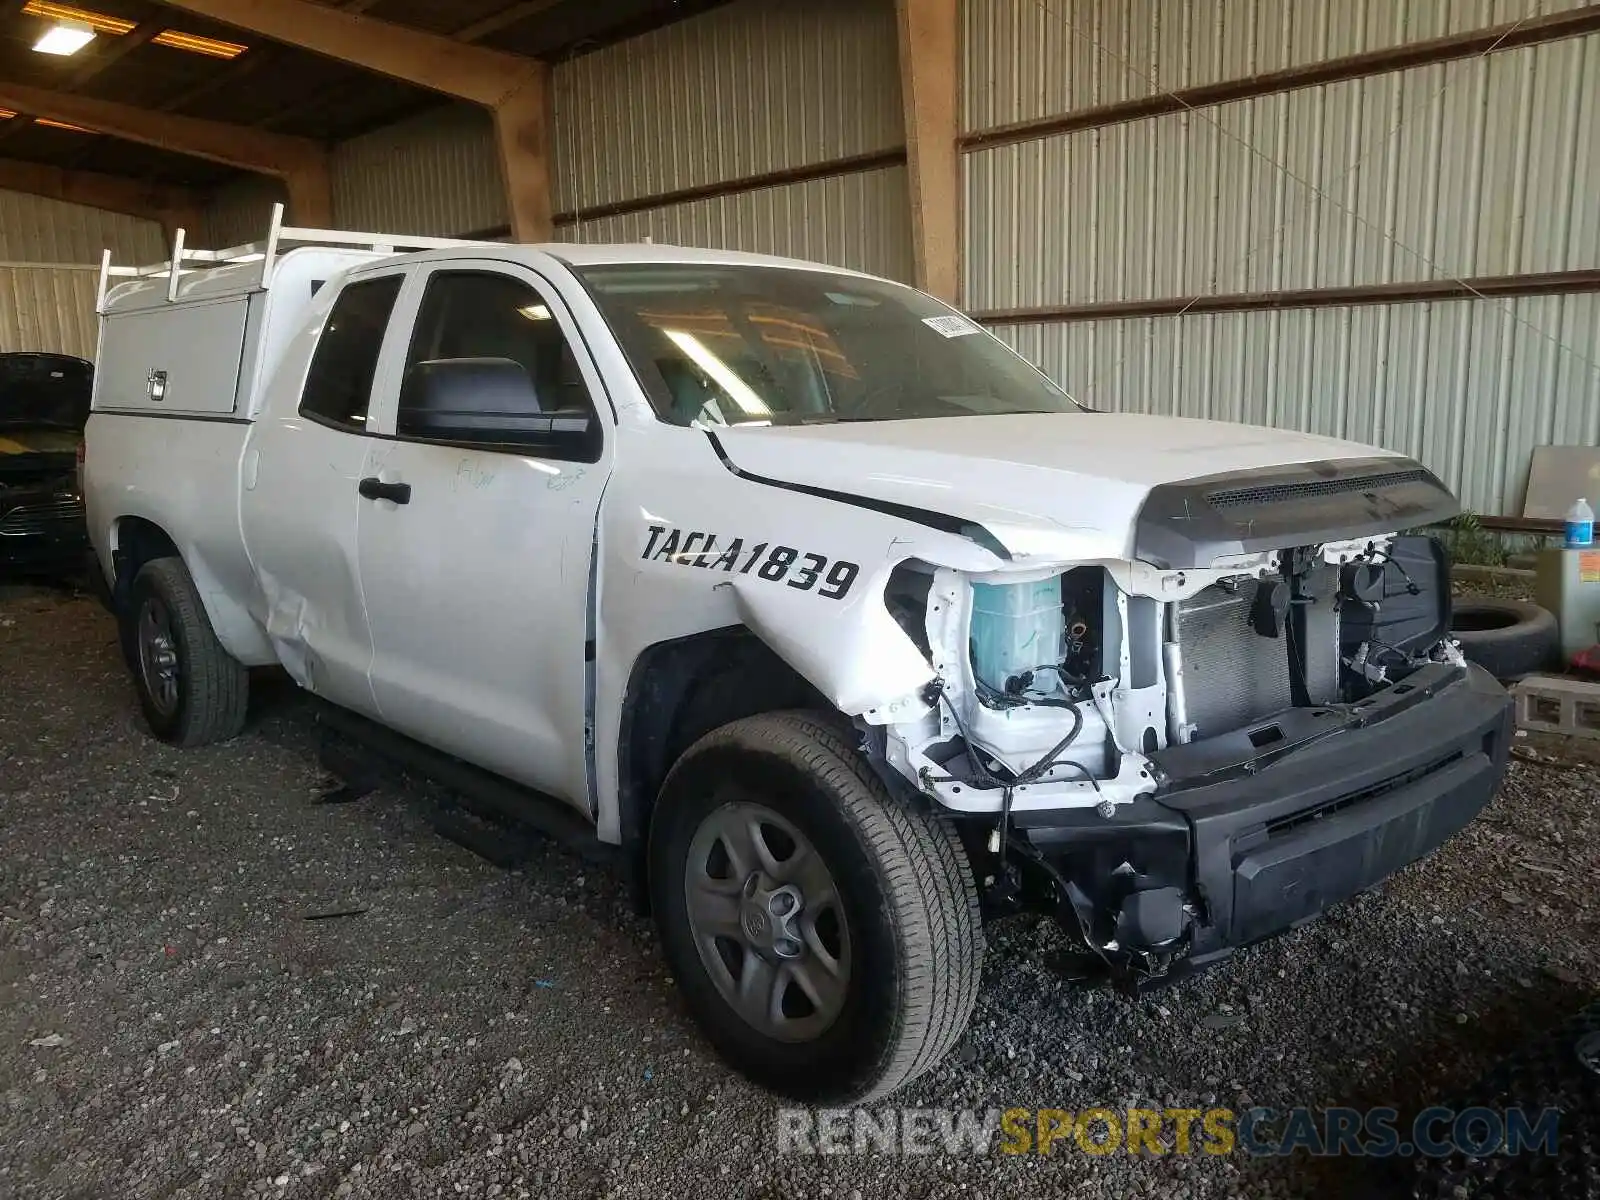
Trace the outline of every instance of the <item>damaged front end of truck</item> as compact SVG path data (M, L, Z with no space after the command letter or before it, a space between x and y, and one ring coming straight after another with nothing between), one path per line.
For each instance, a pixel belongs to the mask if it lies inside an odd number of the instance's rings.
M887 582L884 605L933 670L921 691L858 718L868 749L884 773L939 806L959 824L990 915L1040 910L1056 917L1075 947L1075 965L1133 989L1179 975L1308 919L1430 852L1466 824L1492 797L1503 772L1510 732L1508 696L1450 642L1450 563L1434 538L1398 533L1452 516L1457 506L1441 482L1411 460L1390 457L1314 463L1185 481L1152 489L1141 510L1128 561L1028 564L981 574L914 560L900 562Z

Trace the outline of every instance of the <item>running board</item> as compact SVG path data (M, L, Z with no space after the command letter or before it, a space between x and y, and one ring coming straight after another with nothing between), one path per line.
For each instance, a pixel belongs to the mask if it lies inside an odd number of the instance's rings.
M385 764L418 774L455 793L461 808L485 820L540 835L598 865L611 866L617 862L617 848L598 841L592 825L570 807L551 796L520 785L427 746L357 714L313 697L315 721L324 729L349 740ZM328 769L358 787L369 786L368 772L343 756L322 755ZM502 866L501 856L486 853L482 846L451 836L449 821L439 832Z

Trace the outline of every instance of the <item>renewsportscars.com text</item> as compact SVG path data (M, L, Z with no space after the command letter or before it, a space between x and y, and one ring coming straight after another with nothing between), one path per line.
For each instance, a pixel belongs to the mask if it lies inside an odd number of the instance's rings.
M1555 1153L1559 1134L1559 1109L1426 1108L1406 1122L1395 1108L1253 1108L1238 1112L1224 1108L949 1109L929 1108L778 1109L775 1133L780 1154L1021 1155L1053 1153L1248 1156L1294 1155L1378 1157Z

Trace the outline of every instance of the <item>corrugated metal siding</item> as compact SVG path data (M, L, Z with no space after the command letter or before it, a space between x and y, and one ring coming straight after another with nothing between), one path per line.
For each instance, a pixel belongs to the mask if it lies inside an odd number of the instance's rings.
M888 0L746 0L557 65L554 74L555 206L562 210L630 199L895 147L904 141L893 4Z
M801 5L772 0L747 0L557 65L553 77L552 189L557 210L622 201L895 147L903 142L892 0L827 0ZM343 143L333 152L332 179L335 222L345 228L443 236L502 226L509 220L491 119L475 106L449 105ZM206 237L211 246L257 239L272 201L282 198L282 188L272 180L251 181L221 191L208 210ZM825 211L816 218L830 228L801 240L830 249L841 244ZM904 235L896 233L876 257L898 265ZM733 203L735 226L741 212L760 213L771 200ZM828 197L839 188L812 188L794 195Z
M1470 510L1520 513L1530 452L1537 444L1600 444L1600 294L1150 318L994 329L1082 401L1106 409L1212 418L1291 428L1383 445L1415 456L1446 479Z
M1588 0L1293 0L973 0L964 0L965 44L964 125L969 131L1142 97L1158 92L1217 82L1519 21L1583 6Z
M966 155L967 307L979 309L1347 285L1600 267L1600 39L1599 35L1044 139Z
M18 193L0 191L0 261L8 263L83 264L83 270L49 266L0 266L0 351L35 350L63 352L93 358L97 327L94 304L98 262L104 249L109 248L118 262L148 263L164 257L164 236L158 223Z
M111 248L117 261L153 261L164 256L164 242L160 226L152 221L19 193L0 191L0 260L69 263L99 263L103 249Z
M741 193L558 228L560 240L591 242L637 242L649 237L657 243L759 252L808 259L904 280L912 277L912 252L906 215L908 210L906 171L902 166Z
M210 197L206 207L204 228L198 232L198 237L185 233L190 245L218 249L259 241L264 237L269 226L273 204L287 202L287 192L282 182L276 178L252 175L219 189Z
M0 267L0 351L28 350L67 353L93 360L96 351L97 319L94 308L98 275L95 270L81 269Z
M331 169L335 221L344 228L431 236L450 236L506 224L509 217L491 119L485 110L471 105L448 105L340 144L335 150Z

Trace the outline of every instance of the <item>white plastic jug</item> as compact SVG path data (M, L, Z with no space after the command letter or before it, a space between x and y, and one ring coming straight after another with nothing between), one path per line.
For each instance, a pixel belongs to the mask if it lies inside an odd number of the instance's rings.
M1571 548L1589 548L1594 542L1594 512L1585 498L1579 498L1565 515L1565 529L1566 547Z

